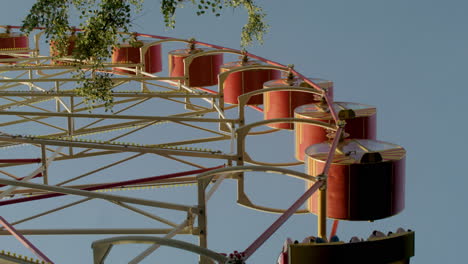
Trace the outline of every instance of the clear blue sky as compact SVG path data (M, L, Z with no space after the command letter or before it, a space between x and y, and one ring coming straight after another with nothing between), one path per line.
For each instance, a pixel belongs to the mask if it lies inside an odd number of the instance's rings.
M265 44L248 50L252 53L285 64L294 64L296 69L307 76L327 78L335 82L335 99L374 105L378 110L378 139L402 145L407 151L407 165L406 208L400 215L372 223L341 222L338 234L346 240L355 235L365 237L374 229L389 231L401 226L416 230L416 256L411 263L460 263L461 254L465 249L467 214L466 209L468 177L463 169L466 155L466 103L468 96L465 79L468 72L468 16L468 2L460 0L343 0L327 1L293 0L289 1L267 0L259 1L267 13L271 29L265 39ZM168 31L164 29L157 1L146 0L144 11L136 17L134 31L180 38L194 37L198 40L239 49L239 35L246 16L240 11L225 10L220 18L198 17L189 9L178 12L176 29ZM222 252L245 249L277 216L251 211L235 205L234 184L227 183L215 197L209 209L210 232L209 243L214 250ZM300 239L316 232L316 216L294 216L252 257L250 263L274 263L285 237ZM33 237L33 241L57 263L90 263L91 239L83 237L73 238L64 243L59 237L47 238ZM249 191L260 201L285 207L304 191L301 182L283 183L278 176L267 184L264 175L261 181L253 180ZM265 159L294 159L282 150L292 143L292 134L282 133L266 139L279 145L261 145L261 140L255 144ZM18 25L33 1L4 1L6 6L0 10L0 24ZM107 220L115 211L103 212L97 204L95 208L82 207L84 220L81 227L100 224L113 225L118 219ZM13 245L13 239L0 238L0 247L20 251L22 246ZM163 168L165 164L156 164L151 173L155 176L176 168ZM1 208L0 215L15 219L15 208ZM164 259L175 251L165 250L158 263L183 263ZM172 197L176 191L161 190L161 197ZM277 201L279 191L290 200ZM63 226L58 220L54 219L54 225ZM136 246L127 252L137 253ZM57 215L66 219L66 212ZM69 250L76 245L76 251ZM184 193L186 189L176 192ZM34 228L33 224L26 227Z

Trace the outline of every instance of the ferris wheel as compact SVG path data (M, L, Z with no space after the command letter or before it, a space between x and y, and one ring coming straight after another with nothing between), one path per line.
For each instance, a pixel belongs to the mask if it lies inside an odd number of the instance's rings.
M318 218L317 234L301 242L285 239L285 245L278 245L278 263L342 263L344 259L351 263L407 263L414 254L414 231L401 229L385 234L374 232L368 240L355 239L349 242L341 241L337 235L338 221L372 221L393 216L404 210L405 151L401 146L377 140L375 107L358 103L333 101L333 81L303 76L292 66L274 62L249 53L197 41L142 34L137 34L137 46L124 43L115 49L111 60L100 71L112 74L114 106L110 113L103 102L90 107L76 89L80 80L72 76L75 69L90 66L69 56L57 58L44 41L41 28L30 37L9 31L19 27L8 27L8 32L0 35L0 147L3 151L0 160L0 207L10 209L0 211L1 235L11 235L31 251L31 255L25 256L5 251L0 252L0 263L54 263L53 253L41 251L41 243L31 243L29 236L59 237L65 241L67 237L89 235L94 264L106 263L114 245L147 244L147 248L120 263L139 263L162 246L195 253L199 263L245 263L280 226L295 214L314 213ZM277 220L254 241L246 242L245 249L231 253L212 250L208 242L210 229L209 216L225 212L207 211L207 203L226 181L236 182L237 203L248 208L278 215ZM307 191L296 194L299 198L287 208L276 208L256 203L245 190L254 172L278 174L286 179L295 178L303 181ZM59 223L65 228L58 228L42 218L52 219L63 211L80 219L85 206L92 211L92 201L103 201L98 210L117 207L124 214L134 214L144 217L144 222L132 221L129 228L83 228L74 221ZM285 131L294 136L294 155L288 161L277 161L268 157L259 157L249 146L254 139ZM190 188L193 202L157 195L163 187ZM20 226L37 220L43 228L26 230ZM334 219L332 231L327 233L326 219ZM38 210L31 214L22 208L31 205ZM73 52L74 40L70 38L69 55ZM89 219L99 212L85 213ZM187 241L186 236L196 238L195 242ZM97 235L106 235L105 239L95 239ZM149 171L163 172L155 175Z

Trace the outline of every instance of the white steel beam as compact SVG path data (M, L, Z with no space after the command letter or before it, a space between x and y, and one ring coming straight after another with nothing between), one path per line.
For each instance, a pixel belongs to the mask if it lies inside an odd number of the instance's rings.
M71 229L17 229L18 233L25 235L117 235L144 234L152 234L156 235L167 234L174 230L171 228L132 228L112 228L114 229L106 228L85 228L81 229L73 228ZM190 230L184 229L179 232L179 234L191 234ZM9 231L0 231L0 235L10 235Z

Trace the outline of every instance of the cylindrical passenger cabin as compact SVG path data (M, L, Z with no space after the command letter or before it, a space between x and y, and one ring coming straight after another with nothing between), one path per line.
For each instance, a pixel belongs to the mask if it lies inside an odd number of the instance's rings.
M224 102L230 104L238 104L238 96L256 90L262 89L265 82L282 77L281 76L281 72L277 70L267 69L258 69L254 70L249 70L232 73L225 79L223 93L224 91ZM259 61L248 61L244 62L240 61L230 62L221 66L221 72L225 72L231 70L240 68L246 66L265 65ZM263 103L263 95L259 94L252 97L248 100L247 105L257 105Z
M343 113L339 119L346 120L345 135L349 138L376 139L377 122L376 119L376 108L372 106L362 104L346 102L334 102L333 106L336 113ZM309 124L301 123L296 123L294 128L295 132L295 156L297 160L304 161L304 152L309 146L323 142L329 139L327 135L331 133L327 129ZM311 119L316 121L320 121L332 124L334 121L329 109L327 105L322 103L314 103L316 104L302 105L294 110L296 118Z
M134 44L123 43L118 47L114 49L112 57L112 63L117 64L137 64L141 63L140 48L150 41L143 41L139 40ZM156 73L162 71L162 60L161 47L159 43L148 48L145 54L145 58L143 71L149 73ZM135 74L135 72L121 69L117 68L113 68L114 71L124 73ZM128 67L131 68L136 68L134 67Z
M64 52L63 56L70 56L72 55L76 45L76 37L75 35L71 35L68 39L68 44L66 52ZM57 49L57 46L55 42L51 40L50 45L50 55L56 57L54 56L59 56L59 52L60 53ZM62 61L58 59L54 59L53 61L52 59L52 64L56 64L60 65L67 64L67 62L66 61Z
M405 200L405 160L406 152L401 146L376 140L356 139L348 139L338 144L327 178L327 217L342 220L375 220L385 218L396 214L404 210ZM307 167L307 173L314 176L320 175L323 171L331 143L320 143L309 147L306 151ZM318 214L318 192L311 196L307 204L308 209L314 214Z
M189 66L188 79L188 83L184 83L191 87L210 86L218 84L218 75L220 71L220 68L223 62L223 54L210 54L212 55L201 56L194 59ZM208 51L209 49L194 48L196 49L180 49L169 52L169 77L185 77L184 61L187 57L200 52Z
M0 53L5 52L11 52L25 50L29 49L29 40L28 36L17 33L4 33L0 34ZM10 59L15 58L15 56L7 55L0 55L0 61L1 63L1 59ZM2 63L15 63L18 61L12 60L10 61L5 61ZM19 52L22 54L27 54L27 52Z
M312 93L297 91L273 91L271 92L267 92L263 94L264 98L264 119L266 120L278 118L289 118L294 117L294 109L302 105L320 102L322 98ZM312 88L311 86L302 80L296 79L277 79L264 83L264 88L270 88L291 86ZM322 88L327 89L327 94L333 99L333 82L321 79L311 78L310 80L312 81ZM274 123L267 126L282 129L294 129L294 123Z

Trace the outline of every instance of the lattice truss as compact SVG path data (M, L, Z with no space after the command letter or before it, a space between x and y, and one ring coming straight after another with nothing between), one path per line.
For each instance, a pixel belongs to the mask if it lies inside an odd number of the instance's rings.
M113 111L105 111L104 104L94 105L92 110L76 92L77 80L71 76L77 67L87 68L82 64L77 64L69 59L55 60L40 53L39 34L36 38L35 50L2 50L3 59L0 68L1 125L0 146L4 155L0 165L3 186L11 184L0 195L2 205L55 197L65 194L75 194L81 196L80 200L15 221L12 225L18 225L94 199L101 199L163 224L166 228L152 229L78 229L72 226L62 230L48 228L33 230L17 230L22 234L163 234L168 238L178 234L199 234L201 229L194 225L198 208L192 204L186 205L113 195L105 191L112 190L133 190L196 183L195 175L206 170L210 164L224 165L238 157L229 150L234 133L217 130L220 124L227 124L232 127L236 120L220 117L218 94L184 86L180 82L183 78L161 77L143 72L134 73L136 64L110 62L101 70L111 72L122 66L130 72L112 75L114 103ZM145 156L153 156L195 168L194 170L172 175L134 179L142 176L135 174L123 181L105 182L98 177L101 172L139 159ZM173 221L134 206L141 205L185 212L181 219ZM54 175L54 166L58 163L75 160L83 161L84 167L76 167L66 175ZM97 168L89 164L99 164Z
M262 112L268 109L267 101L263 108L248 100L270 92L308 95L325 106L332 104L329 83L324 82L319 85L303 76L292 68L240 51L194 41L139 34L143 44L136 48L127 46L123 60L114 60L105 64L101 71L112 73L114 104L112 111L106 111L103 103L90 108L76 90L79 81L72 76L77 67L86 69L86 63L75 62L71 57L56 58L49 55L49 47L42 39L42 34L39 30L31 39L32 45L18 46L16 42L0 50L0 146L2 150L0 162L1 206L14 205L15 213L2 215L3 235L13 234L44 263L52 261L22 235L128 235L95 241L93 245L95 263L103 263L113 245L125 243L145 243L151 245L128 263L138 263L162 245L180 248L200 254L200 263L220 262L225 263L235 260L207 249L206 203L225 179L237 180L238 203L251 208L268 212L282 213L281 217L239 256L244 261L285 221L294 213L308 213L298 208L324 184L332 160L340 138L346 124L332 106L327 112L333 117L327 122L306 118L300 119L293 116L273 116L265 119ZM322 172L314 176L281 167L303 164L304 158L291 162L278 163L255 160L246 147L246 137L254 135L263 135L289 128L293 122L317 126L326 131L330 139L330 151L323 154L327 159ZM287 211L253 204L244 191L244 174L247 170L283 174L301 179L310 184L308 190ZM88 204L99 199L107 206L122 208L122 214L138 214L155 223L158 228L134 228L138 223L128 228L81 228L73 219L57 228L41 218L54 219L53 215L64 211L71 214L75 207ZM285 77L289 82L275 87L241 91L239 97L224 91L227 78L245 72L265 72L269 74L266 81ZM135 191L178 185L196 185L195 197L188 201L179 202L149 199ZM169 74L155 75L154 54L148 61L147 55L161 49L165 52L180 47L189 53L179 61L180 75L174 69L178 53L171 52L167 62ZM212 75L206 85L201 85L198 76L213 68L213 63L221 63L224 55L224 61L240 61L239 67L228 67ZM322 194L318 236L326 237L326 203ZM199 239L197 245L171 239L178 234L190 234ZM31 202L41 204L41 209L31 215L21 212L22 206ZM30 222L43 223L43 229L22 229L17 227ZM63 200L54 198L69 195L81 197L63 204ZM18 263L37 263L27 258L17 257ZM133 48L137 50L136 60L129 55ZM210 58L208 69L200 60ZM244 74L239 81L244 82L249 75ZM12 254L0 254L5 258L12 258ZM211 49L200 49L195 47L207 46ZM109 193L116 190L128 192Z

